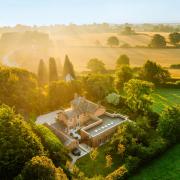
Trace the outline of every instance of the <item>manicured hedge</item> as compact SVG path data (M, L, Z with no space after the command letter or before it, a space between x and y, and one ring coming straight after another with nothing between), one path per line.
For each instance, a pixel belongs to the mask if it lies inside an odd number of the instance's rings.
M58 165L60 160L64 165L65 163L69 158L68 155L68 151L64 146L58 137L49 129L43 125L35 125L34 129L35 129L36 132L41 139L44 146L47 151L49 152L50 156L54 163Z

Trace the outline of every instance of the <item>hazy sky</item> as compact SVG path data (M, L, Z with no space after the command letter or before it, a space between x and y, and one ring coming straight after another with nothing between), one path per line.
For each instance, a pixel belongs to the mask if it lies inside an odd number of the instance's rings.
M7 25L24 24L31 25L38 24L36 25L55 24L63 24L74 23L79 24L92 23L94 22L99 23L103 22L116 23L161 23L159 22L166 23L180 23L180 0L0 0L0 25Z

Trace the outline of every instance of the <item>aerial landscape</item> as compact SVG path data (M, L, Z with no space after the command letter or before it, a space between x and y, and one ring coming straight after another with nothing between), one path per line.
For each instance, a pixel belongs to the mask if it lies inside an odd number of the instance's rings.
M3 0L0 3L0 151L0 180L134 180L180 180L180 174L180 27L180 14L179 10L180 4L178 0L171 1L155 0L150 1L142 0L133 1L129 0L125 1L113 0L109 1L99 0L73 0L61 1L55 0L37 1L33 0L29 1Z

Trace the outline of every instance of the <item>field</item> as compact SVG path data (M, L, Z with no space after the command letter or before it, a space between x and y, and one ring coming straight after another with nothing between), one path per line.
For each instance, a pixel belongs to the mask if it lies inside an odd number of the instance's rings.
M113 69L115 66L116 60L119 56L123 54L127 54L130 58L130 64L133 66L142 66L147 60L151 60L156 62L160 64L165 67L169 67L171 64L175 64L180 63L180 49L158 49L140 48L136 48L136 46L147 46L149 43L154 33L150 32L140 32L136 35L127 36L114 33L75 33L67 34L55 33L49 32L50 36L54 43L53 47L46 52L43 57L40 57L39 53L35 50L30 50L26 52L23 49L22 57L26 57L22 61L21 58L14 59L16 58L14 56L10 57L10 61L16 61L18 65L36 73L39 59L43 58L48 65L48 57L53 56L56 58L60 58L62 64L63 64L65 56L67 53L74 66L76 71L81 71L86 70L86 66L89 59L93 58L97 58L103 61L108 69ZM127 43L133 48L123 48L117 47L111 48L107 46L107 38L113 35L118 36L121 45ZM171 70L173 77L180 77L180 70ZM168 33L157 32L163 35L168 39ZM4 58L6 54L0 54L0 60ZM13 49L10 50L13 51Z
M179 104L180 106L180 89L167 89L163 88L161 89L157 89L153 94L154 103L153 104L153 109L157 112L161 112L166 106L170 105L174 105Z
M163 66L167 67L171 64L175 64L180 63L180 49L158 49L140 48L136 48L136 46L147 46L149 43L154 33L150 32L143 33L141 32L136 35L127 36L123 35L119 35L115 33L89 33L69 35L61 35L57 34L51 38L58 42L56 45L56 50L55 52L61 59L63 62L65 54L68 54L74 65L77 71L85 70L88 60L95 57L101 59L105 63L107 68L114 68L116 60L120 54L127 54L130 58L130 62L132 66L142 66L148 59L154 61L155 61ZM119 39L121 45L127 43L134 48L111 48L107 46L107 39L111 36L117 36ZM159 33L163 35L168 39L168 33L160 33ZM178 71L178 77L180 74Z
M156 159L148 165L147 166L142 168L137 174L132 176L129 180L179 180L180 178L180 158L179 154L180 150L180 144L177 145L170 149L160 157Z

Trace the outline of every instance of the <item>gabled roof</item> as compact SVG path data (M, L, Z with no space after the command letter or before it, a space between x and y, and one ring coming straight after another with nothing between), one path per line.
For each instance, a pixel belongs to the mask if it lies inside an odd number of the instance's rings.
M98 109L99 105L92 102L88 100L87 100L83 97L75 97L71 102L71 108L64 110L63 113L69 118L76 117L74 116L80 115L84 113L96 113L94 112Z

